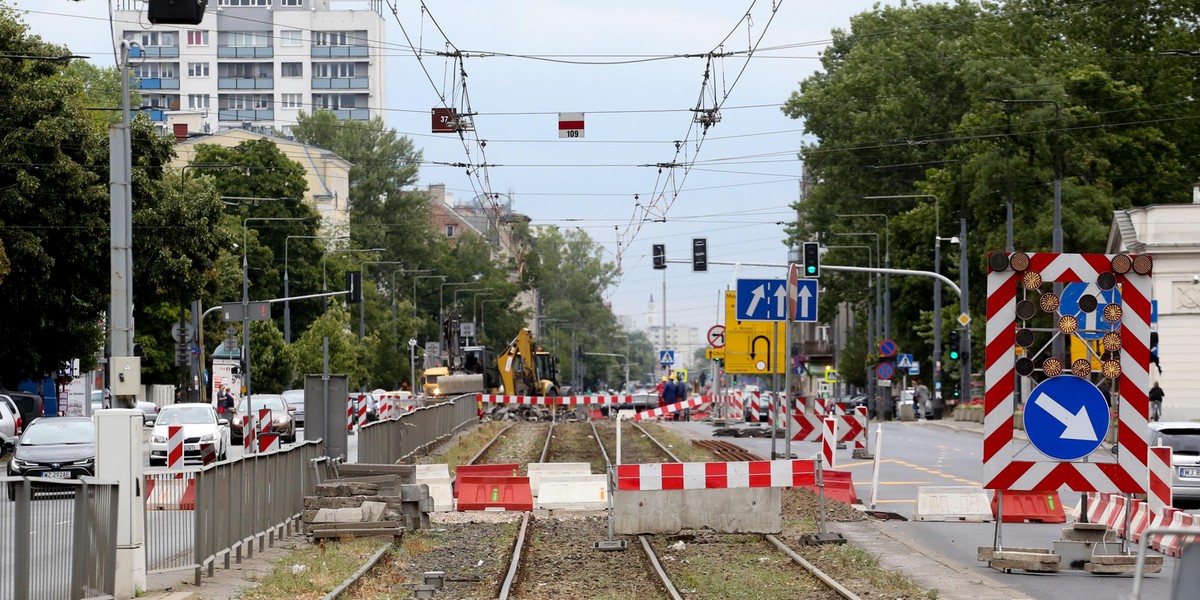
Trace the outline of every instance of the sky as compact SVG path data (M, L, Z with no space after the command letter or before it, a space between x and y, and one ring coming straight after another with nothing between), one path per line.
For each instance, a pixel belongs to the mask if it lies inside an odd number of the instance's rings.
M872 7L873 0L822 2L790 0L620 0L577 2L559 0L431 1L396 0L395 15L385 2L386 124L411 140L423 154L418 187L441 183L458 199L469 200L488 190L539 225L583 230L603 248L603 258L619 266L620 280L605 293L616 315L631 317L636 329L644 328L651 296L661 316L665 274L667 323L697 327L701 343L708 328L723 321L721 295L741 278L786 278L786 268L717 265L712 262L786 264L784 223L795 220L792 204L799 199L802 166L796 155L805 140L802 123L784 116L780 108L800 82L820 69L819 57L835 28L848 30L850 17ZM61 44L101 66L114 66L107 2L96 0L0 0L23 11L32 33ZM473 112L475 128L465 144L457 135L431 133L430 109L442 105ZM561 139L558 133L559 113L584 112L583 138ZM710 264L707 273L693 273L690 261L693 238L706 238ZM668 259L687 259L688 264L671 263L665 271L652 270L651 245L665 244ZM720 120L706 130L693 122L696 108L718 109ZM465 55L460 65L433 53L456 49ZM467 74L465 100L457 73L460 66ZM731 54L707 60L711 52Z

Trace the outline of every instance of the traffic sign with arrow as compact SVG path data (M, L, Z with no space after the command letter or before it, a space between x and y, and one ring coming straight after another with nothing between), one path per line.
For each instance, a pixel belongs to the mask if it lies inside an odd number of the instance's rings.
M1025 407L1024 416L1025 427L1030 441L1042 454L1059 461L1072 461L1089 455L1101 445L1107 431L1109 418L1108 405L1099 389L1087 380L1071 375L1061 375L1046 380L1034 388Z

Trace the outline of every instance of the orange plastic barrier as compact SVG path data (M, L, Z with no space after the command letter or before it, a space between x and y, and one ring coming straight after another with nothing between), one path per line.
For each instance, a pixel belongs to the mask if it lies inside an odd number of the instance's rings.
M852 474L848 471L843 471L823 469L822 473L825 486L825 496L849 504L859 503L853 483ZM818 492L815 480L815 473L799 473L797 477L797 485Z
M458 495L457 511L483 510L493 508L516 511L530 511L534 508L529 477L464 476L458 475Z
M462 477L466 476L477 477L516 477L519 473L520 465L515 463L502 463L500 464L461 465L456 468L456 474L454 486L454 498L458 497L459 484Z
M1066 516L1057 491L1003 491L1003 515L1002 522L1009 523L1033 522L1050 523L1066 523ZM991 508L994 518L998 517L998 509L997 494L992 495Z

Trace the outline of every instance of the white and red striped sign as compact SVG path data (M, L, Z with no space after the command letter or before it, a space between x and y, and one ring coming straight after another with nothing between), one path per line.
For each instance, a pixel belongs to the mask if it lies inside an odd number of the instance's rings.
M560 138L584 138L584 112L559 112L558 130Z
M1112 260L1117 255L1040 253L1028 255L1029 265L1025 271L988 271L987 282L985 356L984 487L989 489L1023 491L1053 490L1065 486L1074 491L1118 491L1126 493L1144 493L1147 479L1147 444L1144 437L1147 430L1149 365L1149 329L1151 277L1130 271L1123 274L1113 273ZM1021 283L1026 276L1045 284L1053 282L1096 282L1100 273L1112 273L1121 291L1121 320L1118 331L1121 340L1118 409L1118 463L1070 462L1017 458L1027 443L1015 440L1013 423L1018 291L1027 292Z
M638 491L788 487L796 487L811 483L814 463L810 460L775 460L770 461L717 462L703 463L663 463L619 465L617 469L617 484L620 491Z
M549 397L476 394L477 401L487 403L519 404L528 405L567 405L571 406L584 405L633 403L632 395L595 395L573 396L555 396Z
M257 452L261 453L277 451L280 449L280 435L276 433L272 433L264 431L258 436L257 445Z
M347 402L347 432L351 434L354 430L355 418L357 413L356 408L360 396L349 395Z
M866 441L867 411L865 407L857 407L853 415L829 417L838 420L840 433L836 442L854 442L856 447L866 447ZM824 417L817 415L806 415L800 410L794 410L792 416L794 427L792 441L819 441L822 437L822 422ZM844 431L841 426L845 426Z
M835 450L837 443L838 419L833 417L826 417L823 421L822 452L825 463L829 469L836 468L835 461Z
M1149 463L1148 474L1147 501L1151 510L1156 512L1167 506L1172 506L1173 500L1172 481L1173 483L1172 456L1173 452L1171 447L1165 446L1152 446L1148 455Z
M183 427L180 425L168 425L167 463L168 469L181 469L184 465L184 448Z
M241 416L242 420L243 444L243 452L247 454L253 453L256 447L257 429L257 416L251 411L245 415Z

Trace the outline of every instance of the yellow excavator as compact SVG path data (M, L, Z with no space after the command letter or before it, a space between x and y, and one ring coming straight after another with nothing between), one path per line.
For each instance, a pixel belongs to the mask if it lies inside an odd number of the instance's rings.
M528 328L522 328L514 339L498 357L497 362L503 394L511 395L536 396L558 396L562 390L558 382L558 360L545 351L535 346L532 334Z

